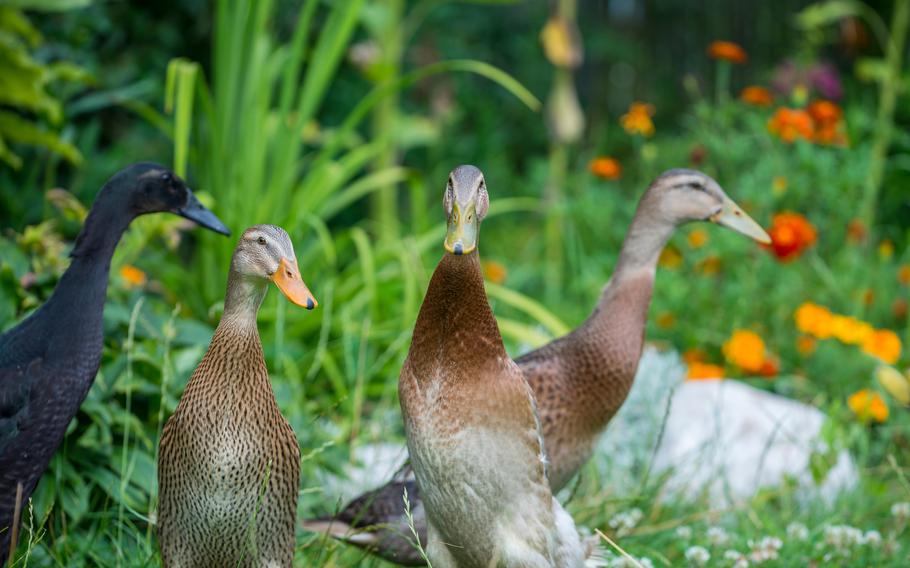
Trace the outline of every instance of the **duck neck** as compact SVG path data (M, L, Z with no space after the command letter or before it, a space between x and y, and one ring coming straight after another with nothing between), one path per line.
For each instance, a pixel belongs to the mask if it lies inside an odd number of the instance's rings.
M261 278L244 275L232 268L229 274L222 318L219 324L219 330L223 328L237 334L253 334L258 336L257 317L259 309L268 289L268 281Z
M487 299L478 255L476 251L464 255L445 254L433 274L416 322L408 358L414 365L427 367L417 370L416 376L427 381L441 375L464 381L481 374L474 372L482 364L501 360L506 355L498 327ZM453 372L441 373L433 372L443 365Z

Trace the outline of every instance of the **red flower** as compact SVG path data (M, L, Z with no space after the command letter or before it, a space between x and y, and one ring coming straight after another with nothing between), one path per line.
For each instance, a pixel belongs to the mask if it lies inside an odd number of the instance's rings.
M778 259L784 262L789 262L799 257L803 251L814 244L817 240L817 232L814 226L801 214L789 212L784 212L775 215L772 220L772 226L769 231L772 241L766 248L770 249Z

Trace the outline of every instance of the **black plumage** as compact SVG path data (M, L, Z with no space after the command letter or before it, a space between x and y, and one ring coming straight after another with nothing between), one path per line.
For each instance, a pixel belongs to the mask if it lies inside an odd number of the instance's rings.
M17 500L23 509L64 435L66 429L85 397L99 368L103 344L102 318L112 255L123 233L134 218L142 214L169 211L188 218L216 232L230 234L222 222L200 203L181 179L163 166L140 162L115 174L100 191L71 252L71 262L48 301L21 323L0 336L0 564L8 558Z

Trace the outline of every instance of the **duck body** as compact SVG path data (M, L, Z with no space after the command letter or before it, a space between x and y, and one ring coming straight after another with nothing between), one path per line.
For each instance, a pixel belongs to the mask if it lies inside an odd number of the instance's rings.
M14 519L17 508L21 512L63 438L70 422L86 397L100 366L103 344L103 311L112 256L121 236L135 217L144 213L168 210L191 218L211 229L223 233L228 231L213 214L201 206L181 180L161 165L142 163L125 169L114 176L100 191L71 252L72 261L48 301L21 323L0 336L0 563L8 559L12 536L18 526Z
M271 388L258 334L255 328L239 328L223 322L215 333L209 349L191 378L176 410L163 429L159 461L159 536L165 566L290 566L293 555L300 454L296 436L279 409Z
M165 424L159 446L158 477L159 486L158 539L165 567L291 567L293 558L299 482L300 453L295 433L281 413L272 390L255 319L271 278L293 302L313 308L315 303L296 271L296 260L287 234L278 227L260 224L245 231L232 258L224 312L207 351L194 372L175 411Z
M410 350L400 375L399 390L410 455L428 520L427 553L432 564L440 568L501 566L544 567L583 566L583 553L574 525L551 495L546 475L544 457L533 397L520 371L506 353L484 291L477 252L461 256L445 254L434 273L417 320ZM557 525L557 520L571 524L568 530Z

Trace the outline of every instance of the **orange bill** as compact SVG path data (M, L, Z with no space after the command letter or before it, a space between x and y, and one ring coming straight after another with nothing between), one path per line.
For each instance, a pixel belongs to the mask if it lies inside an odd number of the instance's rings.
M272 276L272 280L289 300L294 303L309 310L315 308L318 304L301 277L298 268L296 260L290 260L282 258L276 271Z

